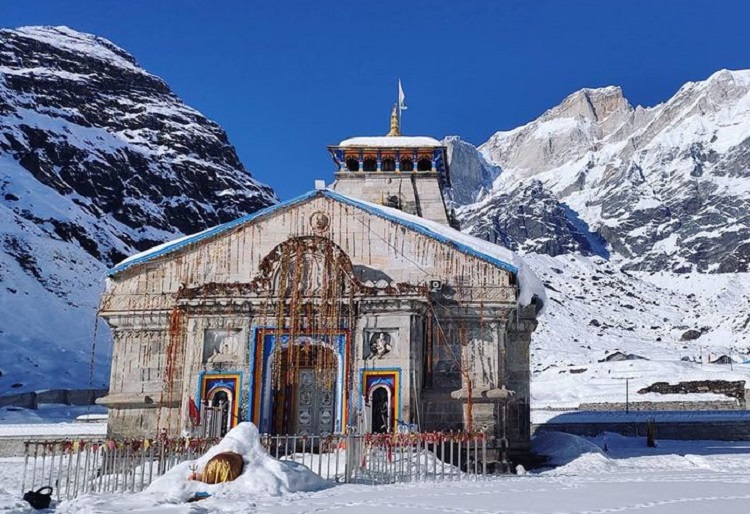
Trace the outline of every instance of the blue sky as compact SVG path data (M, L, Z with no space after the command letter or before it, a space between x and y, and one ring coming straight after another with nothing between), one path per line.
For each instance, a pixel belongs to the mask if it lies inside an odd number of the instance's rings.
M187 0L0 0L0 25L7 27L26 25L63 25L104 36L132 53L143 67L165 79L181 98L223 126L252 175L273 186L282 200L311 189L315 178L331 180L334 167L324 147L354 135L381 135L387 133L390 108L395 100L397 77L403 80L409 108L403 119L404 133L441 137L454 134L479 145L494 132L528 122L579 88L619 84L632 104L653 105L669 98L686 80L701 80L720 68L750 68L750 2L743 0L593 0L525 1L485 0L316 1Z

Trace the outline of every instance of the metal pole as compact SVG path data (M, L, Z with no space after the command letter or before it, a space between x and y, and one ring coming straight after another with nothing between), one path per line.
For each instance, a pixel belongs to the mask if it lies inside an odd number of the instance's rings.
M629 412L629 382L630 378L625 378L626 388L626 414L630 413Z

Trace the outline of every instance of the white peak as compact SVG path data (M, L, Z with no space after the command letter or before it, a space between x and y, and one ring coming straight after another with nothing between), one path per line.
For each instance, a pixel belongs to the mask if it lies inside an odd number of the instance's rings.
M122 67L143 72L132 55L123 49L106 39L92 34L79 32L66 26L26 26L15 29L4 29L0 31L14 33L19 36L40 42L62 50L84 55Z
M545 113L544 118L553 117L557 118L564 117L583 117L598 122L605 120L613 112L621 110L633 110L624 96L622 90L619 86L608 86L600 88L584 88L573 93L564 99L561 104Z
M681 95L699 93L705 91L710 91L718 88L722 90L735 89L745 90L750 89L750 70L733 70L723 69L714 73L704 80L700 81L689 81L682 85L682 86L673 97L673 99L681 98Z
M712 74L705 82L717 82L730 80L745 84L750 84L750 70L734 70L722 69Z

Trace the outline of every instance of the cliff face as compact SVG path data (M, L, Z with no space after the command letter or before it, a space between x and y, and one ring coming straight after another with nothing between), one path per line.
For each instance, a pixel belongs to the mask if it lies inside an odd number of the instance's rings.
M687 83L668 101L651 108L631 107L618 87L587 89L576 92L532 122L510 131L498 132L478 148L487 161L503 169L493 187L493 195L510 194L528 180L538 180L561 202L578 214L591 230L603 237L613 255L621 259L628 269L713 272L744 272L750 269L750 219L746 215L750 206L750 70L731 71L723 70L700 82Z
M80 385L82 369L87 371L97 303L106 269L126 256L159 243L230 220L276 202L272 189L254 180L240 162L223 129L177 98L164 81L142 69L131 55L104 39L62 27L28 27L15 30L0 30L0 292L0 390L14 391L44 387ZM108 364L102 347L97 381L106 381ZM52 373L62 358L67 372Z
M462 230L518 251L546 285L549 304L532 339L532 393L534 406L577 407L580 402L622 401L617 364L602 362L616 351L651 358L627 362L627 373L644 386L667 379L680 381L703 380L719 376L727 380L747 380L747 372L728 366L703 367L718 356L730 356L738 363L750 358L750 155L750 71L724 71L701 82L687 83L669 100L652 108L632 107L618 87L576 91L537 119L513 130L498 132L477 148L454 138L446 138L454 182L454 201ZM493 169L495 178L490 185L482 169Z

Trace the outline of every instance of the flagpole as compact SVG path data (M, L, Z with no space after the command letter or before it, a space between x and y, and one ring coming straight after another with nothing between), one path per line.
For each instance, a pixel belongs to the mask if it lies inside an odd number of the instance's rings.
M400 94L401 89L400 86L400 80L399 78L397 93L398 112L399 128L399 132L402 133L401 123L402 119L402 112Z

